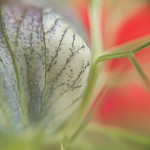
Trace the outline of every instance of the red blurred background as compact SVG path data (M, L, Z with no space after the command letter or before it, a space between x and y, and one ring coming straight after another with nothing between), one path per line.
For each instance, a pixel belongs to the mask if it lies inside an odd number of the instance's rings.
M111 73L112 78L114 74L119 73L116 79L116 84L110 87L105 96L95 116L94 121L100 123L130 130L146 134L150 134L150 94L136 71L128 59L115 59L107 62L107 72ZM142 0L144 1L132 0L104 0L102 10L99 11L102 16L102 29L101 29L103 40L103 46L105 50L106 50L119 45L144 36L146 35L150 35L150 1ZM88 32L90 37L90 30L88 10L87 0L81 0L83 1L76 0L72 0L71 2L84 25ZM136 54L136 58L148 76L149 73L150 63L150 47L149 47ZM100 98L98 95L97 100Z

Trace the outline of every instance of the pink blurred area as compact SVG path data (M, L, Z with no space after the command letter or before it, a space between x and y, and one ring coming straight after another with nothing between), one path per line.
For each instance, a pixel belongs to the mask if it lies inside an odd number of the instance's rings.
M110 125L116 127L120 127L126 129L132 130L143 133L150 134L150 118L149 120L150 112L150 95L148 91L141 85L134 83L129 83L127 84L122 86L111 88L106 94L104 98L103 102L99 108L98 112L96 113L95 120L97 122L102 123L106 125Z
M150 92L146 88L143 83L141 78L140 78L128 59L115 59L107 62L107 71L111 74L118 72L122 75L118 78L122 78L129 77L124 81L116 80L116 86L111 87L107 92L94 118L94 122L102 124L122 128L146 134L150 134ZM150 34L150 1L142 0L144 1L122 0L105 0L103 4L103 9L101 10L103 19L102 26L102 30L104 49L109 49L113 47L118 46L125 43ZM88 13L87 1L83 0L81 4L79 0L72 2L78 14L89 33L90 36L89 14ZM150 65L150 46L142 51L136 54L136 58L146 73L150 75L150 73L148 69ZM97 96L97 102L100 98L100 96Z
M111 47L120 45L138 38L148 35L150 35L150 27L149 29L150 21L150 4L145 3L147 4L141 6L137 6L137 10L134 10L130 15L130 17L128 13L127 19L123 20L122 21L117 29L115 29L116 31L112 37L116 37L113 39L113 43L109 44L108 45L106 41L105 43L105 47L107 48L111 48ZM118 69L121 67L122 67L130 69L131 67L131 63L126 59L114 59L116 60L112 60L109 67L113 70ZM150 48L146 48L141 52L136 54L136 56L139 62L143 64L144 63L149 63L150 61ZM109 35L105 35L105 32L104 35L107 36ZM107 41L107 39L104 40ZM107 29L110 30L112 29Z

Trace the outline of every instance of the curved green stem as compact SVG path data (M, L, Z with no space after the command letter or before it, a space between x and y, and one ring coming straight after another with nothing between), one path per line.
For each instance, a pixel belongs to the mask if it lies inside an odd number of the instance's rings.
M84 96L83 100L86 100L82 103L81 107L80 112L79 114L83 116L81 118L82 120L85 115L86 109L90 100L91 96L91 91L92 91L95 84L95 83L97 76L97 72L98 68L97 63L100 62L107 60L113 59L116 58L125 58L125 57L129 58L131 62L132 62L136 69L143 79L145 83L146 83L149 88L150 86L150 82L148 78L142 69L134 56L134 53L136 53L143 49L144 48L150 45L150 42L148 41L147 41L136 47L130 50L121 52L117 51L108 53L108 54L103 55L97 58L96 62L93 65L91 70L90 77L88 85L85 96ZM83 120L85 121L81 121L81 122L79 126L75 131L70 138L71 141L74 141L79 134L80 134L82 130L84 130L87 125L91 119L92 117L90 116L93 116L92 113Z
M100 25L101 21L101 15L99 15L100 13L100 3L102 3L102 0L90 0L91 5L90 6L89 8L90 12L90 19L91 25L90 23L91 29L91 33L92 49L93 59L95 59L97 55L99 55L102 51L103 49L102 44L103 46L102 41L100 28L101 24Z
M150 91L150 81L144 72L140 65L137 61L134 55L131 55L130 54L129 59L132 63L136 69L139 74L140 75L147 86Z
M138 64L133 58L132 55L138 52L144 48L148 46L150 46L150 42L149 38L145 41L139 44L132 43L132 45L125 45L125 49L124 47L122 52L122 47L120 48L116 51L110 52L106 54L102 55L100 54L102 51L102 44L100 43L99 30L99 19L98 21L99 15L99 9L98 5L100 1L96 0L91 0L90 13L91 11L90 17L91 15L91 24L92 42L93 56L91 68L88 83L87 88L84 95L83 100L79 109L79 114L78 112L77 116L78 122L76 126L77 126L73 132L70 136L68 136L67 144L69 144L75 140L81 132L83 130L84 130L93 115L92 113L88 116L85 118L87 111L87 110L89 107L96 82L96 81L98 74L99 69L98 63L103 61L118 58L130 58L130 59L133 63L135 66L137 70L141 75L145 81L148 81L146 76ZM65 147L61 148L64 149L64 148Z
M80 107L77 116L78 120L78 124L77 127L73 133L70 137L70 140L71 142L74 141L79 134L85 127L88 123L89 122L89 118L84 119L87 112L87 110L90 104L95 87L96 81L97 78L99 73L98 73L100 68L99 68L98 64L96 64L95 60L96 56L100 53L100 50L102 50L102 44L99 42L101 41L100 38L99 24L100 22L98 18L100 18L99 13L100 4L100 0L91 0L91 4L89 9L90 11L91 22L92 44L92 60L89 78L86 90Z
M145 42L141 42L138 46L135 47L131 46L133 45L129 45L128 48L125 43L125 50L124 47L122 52L120 48L116 50L114 50L110 52L104 53L106 54L101 55L96 58L96 63L97 63L108 60L119 58L126 58L130 56L132 54L134 54L140 51L149 46L150 46L150 41L148 37ZM130 49L130 51L129 49L128 51L129 47ZM133 48L130 48L131 47L133 47Z
M86 92L83 98L83 102L82 102L77 115L78 120L78 124L77 127L73 133L70 137L70 140L71 142L75 140L75 139L85 127L88 123L89 122L89 118L86 118L85 120L85 116L87 112L87 109L90 104L89 105L92 96L92 92L93 93L96 80L94 79L97 79L98 74L97 70L98 72L98 67L97 65L93 65L91 68L90 75L87 88L86 91Z
M103 61L110 60L118 58L125 58L129 56L130 52L131 51L128 51L124 52L110 52L106 54L98 56L96 60L96 63L102 62Z
M89 78L86 91L83 98L83 103L82 101L81 106L79 111L79 115L81 119L82 120L85 115L87 109L93 93L94 92L94 88L96 83L96 81L98 74L100 68L99 67L96 63L95 61L98 54L100 54L102 50L102 44L100 38L99 23L100 23L99 19L100 17L99 12L100 4L101 0L92 0L90 1L91 3L89 8L90 12L91 27L92 45L92 53L93 57L92 58L92 62Z

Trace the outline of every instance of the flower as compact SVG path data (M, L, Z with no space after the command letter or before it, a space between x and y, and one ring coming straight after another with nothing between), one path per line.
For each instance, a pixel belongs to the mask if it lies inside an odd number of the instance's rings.
M39 8L35 6L26 6L14 3L15 4L9 4L2 3L0 11L0 94L0 124L18 131L30 127L40 127L48 134L53 133L65 123L74 111L78 108L84 91L86 86L91 60L90 50L80 36L72 29L71 25L67 22L50 8Z

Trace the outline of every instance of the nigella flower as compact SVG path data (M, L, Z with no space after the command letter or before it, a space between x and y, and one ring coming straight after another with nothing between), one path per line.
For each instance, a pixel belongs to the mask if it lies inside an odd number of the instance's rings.
M87 79L89 72L91 57L90 51L85 43L81 38L64 19L49 8L23 7L20 5L1 4L0 15L0 125L13 127L15 131L30 126L39 126L48 131L46 132L53 132L63 124L79 106L87 83Z

